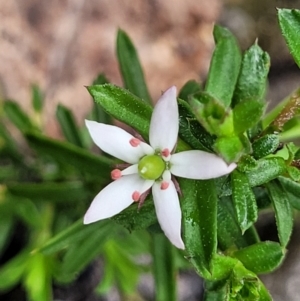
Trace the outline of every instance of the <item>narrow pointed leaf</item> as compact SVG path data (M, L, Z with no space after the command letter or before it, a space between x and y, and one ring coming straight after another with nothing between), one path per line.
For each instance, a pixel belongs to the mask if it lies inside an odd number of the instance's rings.
M189 106L186 102L179 100L179 136L194 149L202 150L207 151L211 151L213 143L215 138L206 131L202 126L196 119L191 110Z
M138 207L135 203L117 215L112 218L113 220L127 228L130 232L134 230L145 229L152 225L157 223L157 220L153 200L152 195L149 195L146 199L142 207L138 211Z
M43 108L44 102L44 96L38 85L34 84L31 86L32 100L32 105L35 111L37 112L41 112Z
M34 201L45 201L45 200L59 203L83 201L89 194L84 185L80 182L72 181L74 182L62 182L58 183L54 182L30 183L10 183L6 185L6 187L9 193L14 196L30 199Z
M231 199L227 197L228 198L221 198L218 203L218 247L222 250L226 250L232 248L238 248L238 249L246 247L249 245L257 243L259 240L258 235L254 227L252 227L245 231L243 235L235 215L236 215Z
M140 64L136 50L132 42L128 36L124 31L120 30L119 29L117 37L117 55L121 72L123 79L125 88L126 88L134 94L149 103L151 103L151 99L146 85L142 68Z
M237 251L232 254L235 258L240 260L246 268L253 272L257 274L268 273L276 269L281 263L284 258L285 253L280 244L275 242L268 241L266 242L261 242L247 247Z
M30 145L39 153L53 157L54 159L63 164L66 164L74 166L78 172L86 172L94 175L106 181L110 178L111 168L115 162L103 156L99 156L94 155L89 152L69 143L57 141L42 135L33 133L27 133L25 136Z
M287 196L284 190L279 181L274 180L266 185L269 194L274 208L279 239L282 246L285 247L288 243L292 232L293 224L293 211Z
M111 236L114 233L112 225L109 221L102 221L97 223L89 229L94 228L94 231L88 235L82 236L79 240L68 246L67 252L63 258L63 261L58 272L55 277L58 281L66 283L73 281L82 270L99 255L100 251L102 250L105 243ZM92 234L93 239L90 238ZM84 227L88 227L86 224Z
M26 273L23 281L29 300L36 301L48 301L52 300L52 280L50 276L51 270L51 258L46 258L43 254L39 253L35 253L30 256L27 263L26 268Z
M264 52L256 43L246 51L243 56L241 68L238 79L236 87L234 92L233 103L235 105L243 101L263 101L264 96L266 91L267 80L267 76L269 71L270 65L270 58L267 52Z
M280 177L278 178L282 186L286 192L287 194L287 196L291 204L295 209L300 210L300 184L295 182L290 179L284 177Z
M101 105L106 112L115 118L121 121L134 128L144 137L148 137L150 120L152 112L152 108L148 103L144 102L139 98L128 91L119 87L109 84L105 84L103 85L97 85L88 87L88 90L96 102Z
M300 22L300 11L295 9L278 9L278 13L279 23L282 33L285 39L289 49L295 61L300 68L300 42L299 38Z
M96 121L100 123L111 124L112 124L112 119L110 115L106 113L103 109L98 103L94 102L93 103L94 105L91 114L91 118L89 119ZM93 84L94 85L100 85L104 84L109 83L109 81L103 73L101 73L94 79Z
M236 133L239 134L243 133L247 130L250 129L258 123L264 113L265 105L264 103L258 100L253 100L251 101L244 101L240 102L235 106L233 110L233 114L234 128Z
M261 137L253 142L252 146L253 150L253 157L257 159L259 159L268 155L271 154L276 151L278 147L280 142L279 140L279 136L276 134L268 134L266 135Z
M15 126L23 133L26 131L32 130L36 130L36 126L34 125L29 117L17 103L13 101L5 101L3 105L3 108L6 115Z
M231 101L234 91L239 72L241 61L241 55L239 47L237 42L234 36L225 28L216 25L214 28L214 37L216 45L211 62L207 82L205 87L205 91L209 93L213 96L221 101L226 108L230 105Z
M156 232L153 236L153 247L152 247L154 275L155 285L155 300L160 301L177 301L176 294L176 271L174 253L174 248L168 240L163 234L156 234Z
M0 271L0 290L3 291L7 291L19 283L20 280L23 275L26 268L27 261L30 255L29 256L29 251L30 250L26 249L14 257L1 266Z
M184 233L184 241L189 258L199 274L207 277L210 275L212 258L216 252L217 244L217 200L216 189L213 180L197 181L184 179L180 179L180 184L184 197L184 202L182 202L183 221Z
M81 136L80 138L80 133L73 114L69 109L64 106L59 104L57 107L56 114L61 130L63 134L67 141L79 147L83 147L83 142Z
M270 157L272 158L267 158L258 160L257 163L258 163L257 167L246 173L247 176L251 187L253 187L261 185L270 181L276 178L285 172L286 168L285 162L283 158L279 157Z
M101 229L112 228L112 223L109 221L102 221L88 225L84 225L82 219L80 219L67 228L57 234L49 239L45 244L40 247L37 251L45 254L46 255L50 255L67 248L72 245L74 245L86 237L90 237L94 233L101 230Z
M237 170L236 170L231 173L232 186L233 188L232 195L233 201L236 214L239 225L242 231L243 232L249 228L257 219L258 215L257 210L256 200L253 192L249 184L247 176Z
M10 241L11 238L13 233L14 227L14 219L13 215L8 214L3 212L3 214L1 211L0 216L1 221L0 226L0 255L1 257L4 250L5 252L5 248Z

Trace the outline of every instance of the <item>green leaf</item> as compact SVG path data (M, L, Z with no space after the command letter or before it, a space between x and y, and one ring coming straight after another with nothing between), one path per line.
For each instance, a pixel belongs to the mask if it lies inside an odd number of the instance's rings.
M268 273L273 271L280 265L284 258L285 253L279 243L269 241L257 243L234 252L232 256L240 260L247 269L257 274Z
M234 105L244 101L262 101L265 95L267 80L267 76L269 71L270 65L270 58L267 52L262 51L262 49L257 45L257 41L256 43L246 51L243 56L241 68L238 79L236 87L234 93L233 101Z
M258 164L256 168L246 173L247 176L251 187L259 186L268 182L276 178L285 172L286 168L285 162L283 158L279 157L270 157L272 158L267 158L261 159L257 161Z
M147 102L151 104L151 99L146 85L142 68L140 64L136 50L133 44L127 34L123 31L119 29L117 37L117 55L120 69L123 79L125 87L135 95L141 98Z
M83 147L83 142L81 136L80 138L80 133L73 114L69 109L64 106L59 104L57 107L56 114L59 124L63 134L67 141L79 147Z
M39 134L31 133L26 133L25 137L31 146L36 149L39 153L50 156L62 164L66 164L74 166L79 172L86 172L91 174L98 178L102 179L106 182L110 177L111 168L115 162L103 156L97 156L92 154L88 151L66 142L61 142L47 137Z
M243 248L247 246L258 242L259 239L254 227L252 227L245 231L243 235L239 225L236 219L236 214L232 202L230 198L226 197L227 198L221 198L218 203L218 229L217 227L218 233L218 246L221 250L225 251L231 248Z
M2 254L6 247L12 237L12 235L14 228L14 220L12 215L0 212L0 217L1 221L0 226L0 256L2 256Z
M300 42L299 38L300 22L300 11L295 9L278 9L278 13L279 23L282 33L285 39L289 49L295 61L300 68Z
M44 96L38 85L34 84L31 86L32 100L32 105L35 111L39 113L42 111L44 103Z
M205 92L199 92L190 97L189 102L192 111L196 118L203 127L211 134L218 136L233 136L234 132L233 116L231 108L226 110L222 103L211 95Z
M101 251L105 243L114 233L114 229L111 223L107 221L101 221L96 223L97 227L95 225L93 233L90 231L92 227L87 230L83 229L80 236L73 236L72 244L70 244L60 266L60 268L55 277L59 282L68 283L72 281L77 277L78 273L84 269L90 262L92 262ZM84 225L84 227L88 227L90 225ZM86 232L83 237L82 232ZM76 238L76 241L73 239Z
M11 134L9 133L4 125L0 123L0 142L1 140L0 149L1 156L7 156L13 160L13 161L18 163L24 165L23 158L18 149L18 147L16 143L12 138Z
M96 102L101 105L106 112L115 118L136 129L139 134L141 134L146 141L148 140L151 116L153 111L152 107L128 91L119 87L109 84L93 86L88 87L88 90ZM179 139L177 143L177 151L181 151L189 149L189 148L184 142Z
M252 145L253 151L253 157L257 159L259 159L273 153L277 150L278 147L280 142L279 140L279 136L276 134L267 134L254 141Z
M229 301L229 297L228 293L230 290L230 286L229 282L224 281L220 281L216 282L217 281L211 282L205 281L205 288L204 292L203 301Z
M226 256L216 253L213 258L212 263L212 272L211 277L207 278L207 279L215 281L223 280L227 280L230 276L232 274L233 270L238 263L239 265L239 261L237 259L227 256Z
M109 84L91 86L87 88L90 93L96 102L101 105L106 112L115 118L136 129L144 138L148 138L150 121L151 116L152 112L152 107L128 91L119 87Z
M81 219L80 219L67 228L49 239L46 243L36 250L37 252L41 252L46 255L50 255L57 252L67 248L77 243L87 237L92 236L94 232L101 232L102 230L105 232L107 228L112 228L112 222L107 220L105 221L100 221L96 223L85 225Z
M130 231L148 228L150 226L158 222L157 221L153 200L152 195L150 195L146 198L145 202L139 210L138 205L135 203L117 215L112 218L113 220L122 225Z
M91 114L91 119L98 122L108 124L112 124L112 119L109 114L108 114L104 111L102 107L95 102L93 102L94 105ZM101 73L93 80L93 84L91 85L100 85L104 84L109 83L109 81L103 73Z
M293 181L287 178L283 177L280 177L278 178L282 186L287 194L288 199L291 204L295 209L300 210L300 184Z
M257 209L256 200L253 192L249 184L247 176L237 170L236 170L231 173L232 187L232 196L235 210L238 222L241 229L243 233L256 221L258 216Z
M27 198L36 201L50 201L59 203L72 202L77 202L82 201L88 196L88 192L84 186L82 182L71 181L73 182L59 182L61 183L53 182L31 183L10 183L6 185L7 190L11 195L23 198Z
M184 240L189 259L199 274L205 277L209 277L211 269L211 262L213 257L216 252L217 244L217 200L216 190L213 180L197 181L194 180L180 179L180 185L184 198L182 205L184 236Z
M216 45L211 62L208 77L205 88L205 91L209 93L217 99L218 99L223 103L225 107L229 107L233 94L238 76L241 62L241 55L239 47L237 42L234 36L225 28L215 25L214 30L214 37Z
M52 280L50 276L50 266L51 262L50 258L46 258L43 254L39 253L35 253L30 256L27 262L25 275L24 279L24 283L29 300L36 301L52 301Z
M233 110L233 114L234 128L236 133L239 134L243 133L257 124L261 118L264 112L265 104L262 102L258 100L254 100L250 101L244 101L240 102L235 106Z
M125 296L129 294L133 294L136 290L137 284L140 274L141 269L136 263L132 257L130 252L125 248L119 244L117 240L110 240L105 244L104 249L104 253L105 271L110 270L109 272L114 277L115 283L119 290L122 295ZM127 276L130 275L130 277Z
M176 294L176 271L174 259L174 249L164 234L153 234L153 249L152 253L153 265L153 272L155 283L155 301L177 301Z
M229 163L238 161L240 157L244 154L244 147L243 143L240 138L240 137L236 136L232 136L230 137L220 137L216 139L214 146L215 151L222 157L223 157L226 162Z
M276 222L277 226L278 234L281 245L285 248L288 243L292 232L293 226L293 211L289 201L279 181L274 180L274 181L267 183L266 186L275 211Z
M194 80L189 80L189 81L185 83L183 87L180 89L179 93L178 98L183 100L188 101L190 96L202 90L200 83L199 83Z
M3 265L0 268L0 290L3 291L7 291L13 287L14 286L18 284L26 268L27 263L29 256L29 250L25 249L23 251L8 261Z
M189 106L186 102L179 99L179 135L181 139L190 145L194 149L202 150L207 151L211 151L214 140L214 137L208 133L196 119L191 110Z
M17 103L13 101L5 101L3 104L3 108L5 113L12 123L23 133L26 131L36 130L37 129L33 124L29 117Z
M41 214L35 205L31 200L24 198L13 198L9 196L7 197L9 201L14 207L14 211L15 213L25 224L34 228L40 229L42 225L42 219Z
M262 283L253 272L246 269L241 262L234 258L217 255L215 257L214 266L216 266L218 270L223 272L223 277L215 277L205 282L205 301L271 301L272 299ZM224 273L226 269L228 273Z

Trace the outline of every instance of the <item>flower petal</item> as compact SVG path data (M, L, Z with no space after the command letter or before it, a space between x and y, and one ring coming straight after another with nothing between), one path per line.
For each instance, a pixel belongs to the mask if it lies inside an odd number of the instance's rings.
M158 149L162 150L167 148L171 153L176 143L178 134L179 126L179 116L177 103L176 96L176 88L177 87L173 86L166 91L160 98L157 102L154 109L151 119L149 135L150 144L154 149Z
M136 174L124 176L117 180L111 183L103 189L100 192L94 199L84 217L84 224L88 224L96 221L111 217L117 214L132 204L133 200L132 196L135 191L137 191L141 194L151 187L151 185L145 185L147 181L146 181L141 178Z
M124 130L118 127L110 125L99 123L93 121L85 120L86 125L92 138L94 142L100 149L109 154L128 163L137 163L140 158L145 155L144 148L139 145L135 147L131 145L129 141L135 138ZM145 144L143 141L141 144Z
M184 249L184 244L181 237L181 210L178 196L174 185L172 181L167 189L162 190L159 183L153 183L152 190L155 208L157 217L160 225L165 234L174 246L175 245L177 248Z
M171 166L170 170L172 174L180 177L194 179L206 179L217 178L224 175L228 174L235 169L237 165L234 162L229 165L220 157L215 154L197 150L191 150L178 153L172 155L170 162Z

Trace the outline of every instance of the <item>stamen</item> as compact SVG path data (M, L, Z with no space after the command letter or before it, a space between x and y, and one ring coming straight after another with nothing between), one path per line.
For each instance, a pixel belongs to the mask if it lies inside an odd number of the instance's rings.
M161 184L160 188L162 189L160 190L166 190L169 186L169 182L163 181Z
M147 190L147 191L141 194L139 201L138 210L140 210L140 209L144 203L146 198L149 194L150 193L150 189Z
M167 158L168 156L169 158L170 153L169 149L165 148L165 149L161 151L161 155Z
M132 138L131 140L130 138L129 144L130 142L131 146L136 147L142 142L140 140L136 138Z
M176 190L178 194L182 197L182 195L183 195L178 182L174 176L172 176L172 180L174 184Z
M122 176L121 171L122 170L116 169L115 169L111 171L111 177L113 180L117 180L118 179Z
M132 195L132 198L134 202L138 202L140 198L141 195L140 194L138 191L134 191Z

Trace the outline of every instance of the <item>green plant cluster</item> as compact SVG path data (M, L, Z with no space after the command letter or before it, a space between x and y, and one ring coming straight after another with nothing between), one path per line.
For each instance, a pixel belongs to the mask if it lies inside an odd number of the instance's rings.
M123 296L133 295L140 273L149 272L152 267L148 264L138 264L137 258L143 254L151 254L153 262L153 273L155 280L157 301L177 300L175 277L179 269L189 269L193 267L205 282L204 300L253 301L273 300L257 275L273 271L283 262L292 230L295 210L300 210L300 149L291 140L300 138L300 90L294 92L267 115L265 97L270 61L269 55L259 47L257 42L242 54L235 38L227 29L215 25L214 32L215 46L206 83L202 85L196 81L188 81L180 90L178 100L180 119L179 137L176 151L195 149L216 153L229 163L235 162L239 165L230 175L211 180L199 180L179 179L183 217L183 238L186 248L185 252L174 249L161 233L157 223L152 197L148 196L142 208L138 212L135 204L110 220L105 220L89 225L82 225L82 217L92 199L110 180L110 171L118 161L104 154L92 154L89 150L92 144L86 130L77 126L71 110L61 105L57 107L56 116L65 140L59 141L47 137L40 128L43 115L43 94L36 86L32 86L32 99L33 115L27 115L16 102L8 100L2 102L2 117L0 123L0 221L0 254L4 253L11 241L16 224L22 224L28 241L17 253L0 267L0 291L7 291L20 283L25 287L29 300L38 301L51 300L52 281L61 285L73 282L82 270L100 255L105 260L105 275L98 288L98 293L106 293L114 283ZM124 89L110 84L104 75L100 75L87 89L96 102L88 118L103 123L112 123L112 117L134 128L147 141L152 110L151 101L135 48L126 33L120 30L117 39L117 56L124 84ZM279 9L278 13L280 27L295 61L300 66L300 10ZM262 210L274 210L278 234L278 241L261 241L254 226ZM30 149L22 152L18 143L7 130L8 122L17 129Z

